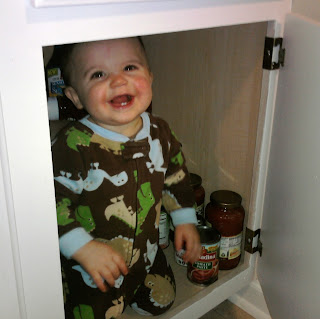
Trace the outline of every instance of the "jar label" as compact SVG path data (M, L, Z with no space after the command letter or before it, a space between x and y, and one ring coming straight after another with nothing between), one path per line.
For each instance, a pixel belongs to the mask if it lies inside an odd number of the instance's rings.
M221 258L228 259L228 260L236 258L240 255L241 251L241 247L242 233L239 234L235 236L227 237L222 236L221 238L220 247L220 252L219 257Z
M192 264L188 263L188 278L192 281L199 284L205 284L213 281L217 279L218 273L218 266L219 262L218 258L219 242L214 244L202 244L202 252L199 258L196 262Z
M166 212L162 212L162 210L160 214L159 231L159 245L163 248L167 247L169 244L169 222L167 217L168 217Z

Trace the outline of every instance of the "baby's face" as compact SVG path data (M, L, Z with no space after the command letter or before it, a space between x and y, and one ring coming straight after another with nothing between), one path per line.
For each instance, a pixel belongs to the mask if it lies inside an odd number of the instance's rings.
M95 123L105 128L120 132L122 127L136 125L140 118L140 114L144 112L150 104L152 97L152 75L149 70L146 58L140 43L137 38L130 38L126 39L120 39L86 43L76 45L72 54L70 65L71 73L71 87L67 88L66 93L72 100L78 109L85 108Z

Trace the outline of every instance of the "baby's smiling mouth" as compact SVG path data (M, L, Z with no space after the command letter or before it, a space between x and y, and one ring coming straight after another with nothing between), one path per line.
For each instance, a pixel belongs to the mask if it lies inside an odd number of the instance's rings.
M115 107L123 107L128 105L133 100L133 96L126 94L125 95L121 95L117 96L110 100L110 104Z

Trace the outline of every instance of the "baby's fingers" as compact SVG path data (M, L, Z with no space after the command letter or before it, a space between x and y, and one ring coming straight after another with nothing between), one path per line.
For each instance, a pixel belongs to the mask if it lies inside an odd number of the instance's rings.
M106 285L106 283L107 283L109 287L114 287L115 283L115 281L120 275L120 271L115 267L105 267L100 271L100 275L104 281L103 287L100 283L100 285L97 284L98 288L103 292L106 292L108 289Z
M128 268L125 263L122 257L118 255L113 255L113 258L112 256L113 261L118 268L118 269L123 275L127 275L128 273ZM120 274L121 273L119 273L118 278Z
M100 290L100 291L105 292L108 290L108 289L105 283L104 278L98 273L94 273L96 274L92 274L92 278L94 282Z
M190 251L189 260L192 264L193 263L198 260L201 254L201 245L197 243L195 243L193 247L191 253Z
M199 242L195 241L188 241L186 247L186 252L183 258L185 261L186 262L195 263L193 262L197 261L201 253L201 246Z

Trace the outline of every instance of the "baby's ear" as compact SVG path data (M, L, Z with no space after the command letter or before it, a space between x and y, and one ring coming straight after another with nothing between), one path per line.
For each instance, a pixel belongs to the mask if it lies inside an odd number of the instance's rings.
M64 91L65 95L71 100L77 109L79 109L79 110L84 108L79 98L77 93L72 86L67 86Z

